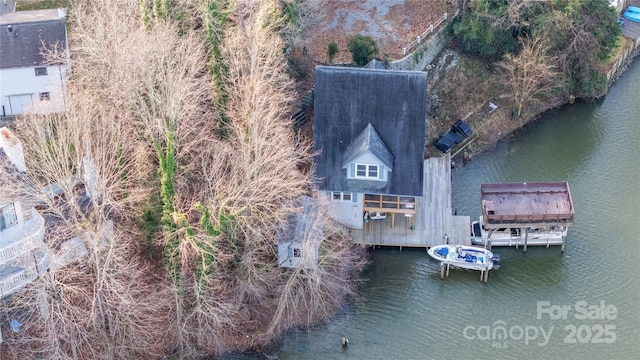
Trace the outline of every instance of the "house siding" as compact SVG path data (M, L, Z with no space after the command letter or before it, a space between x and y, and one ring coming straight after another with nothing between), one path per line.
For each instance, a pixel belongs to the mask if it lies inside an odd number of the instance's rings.
M11 116L20 115L30 111L37 113L52 113L63 112L65 108L65 81L67 70L67 65L53 65L47 67L47 75L43 76L35 76L35 67L4 69L0 69L0 116ZM31 95L31 105L25 103L25 101L17 101L17 96ZM49 100L40 101L40 93L49 92Z
M329 204L329 214L332 219L351 228L358 229L363 229L363 214L362 199L363 195L359 193L352 193L352 201L332 201L332 191L319 191L318 196L320 202Z
M355 164L366 165L378 165L379 169L379 174L378 179L381 181L388 181L388 168L375 156L369 152L367 152L355 158L350 162L349 167L352 171L346 175L348 178L355 179ZM367 180L372 180L371 178Z

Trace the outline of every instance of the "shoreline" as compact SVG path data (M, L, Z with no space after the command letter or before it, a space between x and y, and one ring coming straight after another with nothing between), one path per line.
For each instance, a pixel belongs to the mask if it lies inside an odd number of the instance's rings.
M528 107L526 112L527 116L523 116L515 121L509 116L509 124L518 125L502 129L502 134L498 137L488 139L480 144L472 144L466 149L456 156L456 159L462 156L462 167L475 156L490 151L495 148L498 143L514 136L517 132L522 131L529 125L534 123L540 119L546 114L551 111L558 110L575 103L585 101L585 99L571 99L565 96L559 96L551 101L535 107ZM289 331L299 328L295 327L283 331L258 351L247 351L246 346L241 346L235 349L230 349L220 354L224 357L237 355L268 354L276 351ZM640 53L640 47L634 50L624 61L612 77L607 84L606 92L594 100L598 100L607 95L610 88L626 71ZM320 322L314 326L322 326L330 323L335 316L340 312L340 308L349 302L344 300L333 316L325 321L318 319ZM448 42L441 50L440 53L432 63L428 67L433 66L452 43ZM303 97L308 91L301 91L299 95ZM436 92L429 92L430 96ZM447 74L442 77L446 80ZM501 110L504 112L506 106ZM502 112L496 112L497 115Z
M607 83L605 91L598 98L572 98L566 95L561 95L543 102L525 107L522 115L518 118L512 117L508 112L506 104L502 104L501 108L494 112L478 114L483 107L477 108L462 119L469 123L477 134L475 141L457 154L455 158L459 160L462 155L462 163L465 164L475 156L489 151L495 147L497 143L510 137L528 125L534 123L550 111L560 109L578 102L598 101L608 94L611 87L627 70L640 54L640 45L626 56L623 51L617 60L613 62L609 70L622 58L625 57ZM441 134L448 130L453 118L463 118L458 116L451 116L465 105L456 99L455 107L446 104L446 94L441 94L444 90L437 84L429 91L430 101L435 96L437 101L441 102L442 112L447 116L440 116L435 125L431 126L439 130L434 134L427 134L428 142L427 157L440 155L440 151L432 148L431 144L435 143ZM441 51L434 61L429 65L427 69L443 72L435 75L437 82L446 82L449 76L455 78L457 74L452 74L446 69L438 68L438 62L444 62L446 56L455 53L459 60L465 56L460 54L457 50L452 50L452 43L448 43ZM484 106L495 97L489 93L480 95L486 101L480 106ZM438 118L438 114L431 114L430 118ZM452 148L452 154L461 148ZM470 69L477 70L472 65ZM459 71L465 71L464 67ZM473 103L472 99L469 103Z

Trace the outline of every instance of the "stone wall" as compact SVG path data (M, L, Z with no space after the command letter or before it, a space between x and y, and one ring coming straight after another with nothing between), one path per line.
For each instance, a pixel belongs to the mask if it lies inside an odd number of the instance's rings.
M619 58L613 65L607 73L608 86L611 86L613 82L617 80L633 61L636 56L640 53L640 37L633 42L629 42Z
M431 63L440 52L447 45L449 40L446 34L445 27L441 27L437 32L426 41L418 46L416 50L412 53L399 60L394 61L389 64L389 69L400 70L407 70L420 71L424 70L427 65Z

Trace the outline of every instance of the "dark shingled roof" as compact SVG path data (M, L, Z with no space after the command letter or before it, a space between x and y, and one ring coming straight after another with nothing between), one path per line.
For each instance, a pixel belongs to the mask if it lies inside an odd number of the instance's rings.
M313 130L314 150L321 152L315 159L319 190L324 190L381 194L422 196L423 160L424 159L427 86L426 73L420 72L320 66L316 68ZM393 170L387 183L376 181L346 180L346 171L342 169L343 159L349 148L370 122L392 156L393 162Z
M57 45L63 49L67 48L65 22L65 18L60 16L57 9L49 9L46 10L22 11L0 16L0 68L4 69L39 66L47 66L46 61L41 55L42 47L51 48Z
M343 166L363 153L368 151L380 159L384 164L390 168L393 166L393 156L384 143L371 124L370 122L363 131L353 142L344 153L343 158Z
M387 66L386 66L384 61L380 60L374 58L368 63L364 66L365 68L376 69L387 69Z
M0 16L4 15L9 14L15 11L15 2L11 1L8 1L0 3Z

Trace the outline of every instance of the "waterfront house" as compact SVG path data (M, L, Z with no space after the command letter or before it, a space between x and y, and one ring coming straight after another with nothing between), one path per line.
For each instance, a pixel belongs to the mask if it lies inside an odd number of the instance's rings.
M31 111L38 113L52 113L65 111L65 80L70 69L66 27L66 9L48 9L41 10L11 12L0 17L0 116L15 116ZM60 55L55 59L47 58L46 53L54 50Z
M26 170L21 143L7 128L3 126L0 130L0 200L0 299L14 293L36 278L48 269L49 258L47 248L43 242L45 226L43 217L26 201L19 201L11 196L12 192L6 190L15 186L15 182L23 180Z
M423 195L423 167L424 163L427 85L427 74L422 72L338 67L317 66L316 70L313 124L313 139L315 153L315 174L317 178L318 199L329 203L329 217L353 229L361 229L370 221L390 220L393 228L396 215L411 219L416 213L416 205Z

